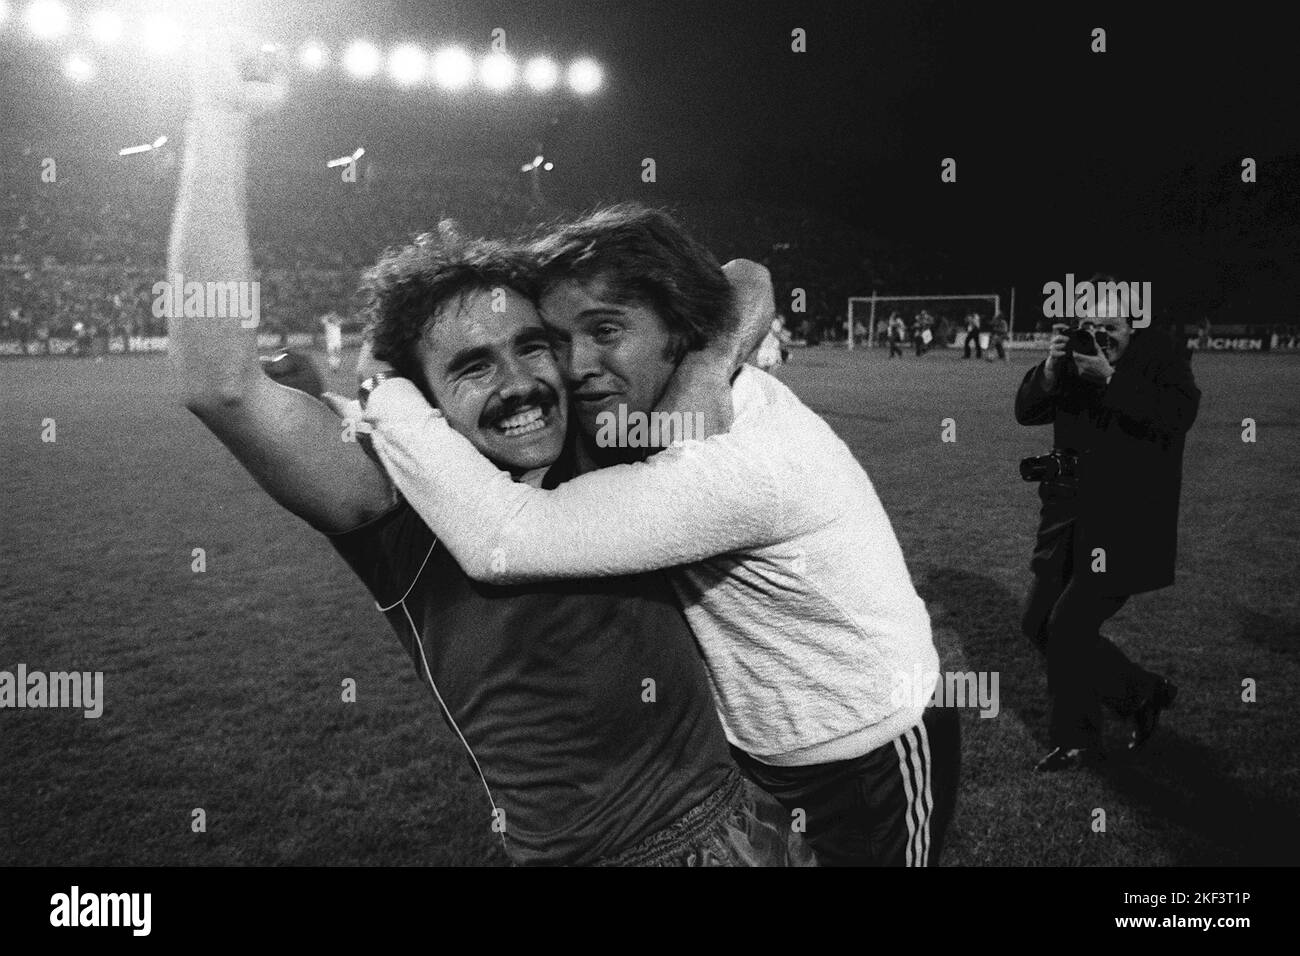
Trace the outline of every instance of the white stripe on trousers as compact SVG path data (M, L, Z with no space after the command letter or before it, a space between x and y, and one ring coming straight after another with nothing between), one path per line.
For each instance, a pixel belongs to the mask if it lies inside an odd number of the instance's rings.
M927 729L922 721L894 740L907 802L905 813L908 829L908 843L905 862L907 866L927 866L930 843L930 823L933 807L931 780L931 760Z

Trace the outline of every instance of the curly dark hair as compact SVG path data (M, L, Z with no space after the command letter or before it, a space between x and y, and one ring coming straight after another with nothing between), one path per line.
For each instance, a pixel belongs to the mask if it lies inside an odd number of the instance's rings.
M442 220L436 233L424 233L406 246L388 249L363 276L359 292L363 299L362 313L366 318L365 333L375 357L394 366L398 373L416 383L432 399L417 347L446 304L475 291L506 287L535 302L537 289L530 258L520 246L504 242L460 236L454 221Z
M672 338L668 356L676 360L689 351L698 350L737 325L732 290L716 258L667 213L635 203L624 203L602 208L576 220L552 226L528 246L536 262L539 295L561 281L572 280L588 283L602 279L607 282L606 296L618 303L635 302L653 308L668 326Z

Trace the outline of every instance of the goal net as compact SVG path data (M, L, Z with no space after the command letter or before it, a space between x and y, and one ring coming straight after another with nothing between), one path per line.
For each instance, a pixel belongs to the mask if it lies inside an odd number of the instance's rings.
M881 337L891 316L896 313L901 317L908 330L909 339L918 317L924 312L933 320L929 326L933 337L930 346L946 345L952 330L964 337L966 316L972 311L979 313L982 331L987 331L993 315L1002 313L1002 295L991 294L850 297L848 301L847 324L847 347L852 349L859 345L872 347L880 344ZM1011 320L1003 314L1009 325Z

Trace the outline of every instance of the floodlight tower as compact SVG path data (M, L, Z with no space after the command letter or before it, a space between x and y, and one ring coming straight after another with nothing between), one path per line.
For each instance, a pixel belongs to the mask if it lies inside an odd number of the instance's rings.
M529 174L533 199L540 206L544 201L540 177L542 171L549 171L553 169L553 163L545 159L541 142L534 142L534 149L535 154L532 160L522 166L521 171Z

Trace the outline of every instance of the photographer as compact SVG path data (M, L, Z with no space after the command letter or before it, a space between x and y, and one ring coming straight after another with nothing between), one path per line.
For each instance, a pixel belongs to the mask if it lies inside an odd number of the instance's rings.
M1016 394L1015 417L1021 425L1054 425L1053 454L1021 462L1022 477L1040 481L1041 517L1031 568L1034 575L1023 619L1023 632L1046 654L1050 709L1051 752L1036 765L1038 771L1057 771L1084 764L1101 755L1103 702L1135 724L1128 749L1139 749L1155 731L1160 712L1175 700L1175 685L1130 661L1099 629L1132 595L1173 584L1184 437L1196 417L1200 395L1184 355L1160 330L1133 330L1127 320L1102 317L1077 329L1057 325L1046 360L1029 371Z

